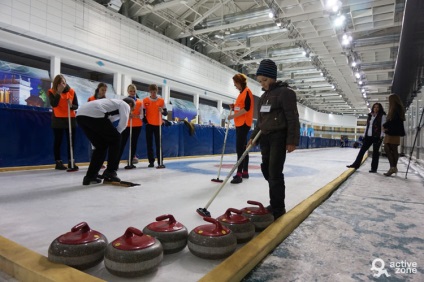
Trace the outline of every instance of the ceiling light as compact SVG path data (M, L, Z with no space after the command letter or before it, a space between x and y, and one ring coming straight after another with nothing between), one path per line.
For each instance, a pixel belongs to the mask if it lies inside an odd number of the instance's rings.
M337 17L334 21L334 25L337 27L339 27L343 25L345 21L345 19L346 19L344 15L341 15Z
M269 12L269 18L273 18L274 16L273 12Z
M358 80L361 76L359 72L356 72L355 75L355 76Z
M276 25L279 27L281 27L282 23L281 25L281 22L277 22Z
M226 35L230 35L230 31L228 30L226 30L225 33Z
M192 41L194 38L192 35L189 40Z
M351 64L352 67L356 67L357 64L354 60Z
M360 79L358 82L359 85L362 85L363 83Z

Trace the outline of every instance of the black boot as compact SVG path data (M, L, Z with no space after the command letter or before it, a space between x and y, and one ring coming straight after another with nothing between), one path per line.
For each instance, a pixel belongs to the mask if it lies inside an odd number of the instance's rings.
M71 161L68 161L68 168L72 169L70 168L77 170L79 170L79 168L76 164L74 160L74 166L72 167Z
M56 160L56 164L55 169L58 170L66 170L67 168L68 167L64 166L62 161L60 160Z
M117 177L117 175L116 171L112 171L107 169L103 172L102 177L102 178L106 180L106 181L119 182L121 181L120 178Z

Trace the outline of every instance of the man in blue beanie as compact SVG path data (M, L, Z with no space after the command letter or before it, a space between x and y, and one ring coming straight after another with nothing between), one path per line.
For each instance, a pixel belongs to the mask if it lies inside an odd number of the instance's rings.
M248 145L250 145L260 130L261 134L259 141L261 150L262 160L261 169L264 177L268 182L269 186L270 204L266 209L273 214L274 220L286 213L285 206L285 186L283 170L286 156L286 152L291 152L295 150L300 138L300 126L295 93L286 83L277 80L277 67L274 61L267 59L263 59L260 64L256 74L257 80L265 91L259 99L258 114L257 124L250 138Z

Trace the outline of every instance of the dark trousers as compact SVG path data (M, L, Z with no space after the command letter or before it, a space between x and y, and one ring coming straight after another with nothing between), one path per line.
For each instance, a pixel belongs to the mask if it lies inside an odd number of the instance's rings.
M269 188L270 204L275 213L285 210L285 186L283 170L286 157L286 133L282 131L277 132L274 132L261 136L260 140L260 144L262 159L261 169L264 177L269 182Z
M242 155L246 149L247 139L248 134L250 129L250 127L245 124L244 125L237 127L236 128L236 145L237 159L239 160ZM238 167L237 171L238 173L242 173L243 171L248 172L249 157L248 153Z
M95 118L84 116L77 116L77 122L95 148L93 152L86 176L92 178L96 178L108 153L108 159L107 170L112 171L117 171L119 164L119 155L121 135L115 128L110 120L106 118Z
M399 159L398 146L400 145L396 144L393 144L385 143L384 146L385 151L390 164L390 167L397 167L398 159Z
M69 142L69 128L53 128L54 140L54 153L55 161L62 160L61 155L61 146L63 139L63 133L65 133L67 140L67 145L68 143L67 150L68 162L71 162L71 158ZM75 135L76 129L74 126L72 129L72 142L73 148L71 149L74 149L75 141Z
M371 170L377 170L379 162L380 151L379 153L379 151L382 141L380 137L373 137L365 136L363 140L363 144L358 154L356 159L352 165L356 167L359 167L362 161L364 155L371 146L372 144L373 148L372 161L371 166Z
M163 164L163 156L160 162L160 143L159 130L159 126L152 125L148 124L146 124L146 140L147 150L148 160L150 164L153 164L155 159L154 155L153 146L153 137L154 135L156 153L158 164Z
M136 153L138 140L141 130L141 126L137 127L132 127L131 147L130 150L131 150L130 163L128 164L133 165L132 160L133 160ZM129 138L130 134L130 127L127 127L121 134L121 141L120 156L121 160L123 157L122 155L126 144ZM125 157L128 158L128 156Z

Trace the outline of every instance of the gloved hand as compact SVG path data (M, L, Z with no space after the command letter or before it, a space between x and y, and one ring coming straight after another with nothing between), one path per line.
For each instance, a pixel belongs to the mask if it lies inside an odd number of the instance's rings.
M145 117L143 117L142 120L144 124L148 124L147 118Z

